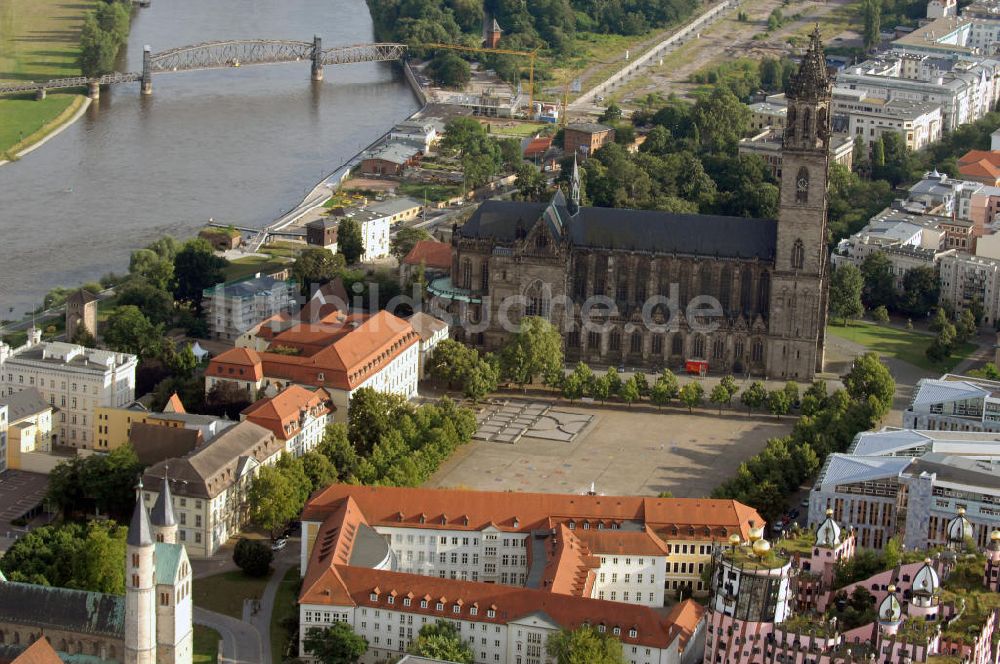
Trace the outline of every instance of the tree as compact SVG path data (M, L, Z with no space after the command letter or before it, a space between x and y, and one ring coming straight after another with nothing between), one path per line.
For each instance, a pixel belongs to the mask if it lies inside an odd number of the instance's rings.
M591 380L588 387L588 392L591 398L600 400L602 404L607 400L610 394L610 387L607 374L599 376L594 375Z
M145 315L135 305L125 305L117 308L108 318L102 335L105 345L114 351L134 354L144 358L150 355L162 338L163 331L161 326L153 325Z
M884 305L878 305L872 312L872 319L877 323L881 325L887 324L890 321L888 311Z
M879 44L880 38L880 31L882 4L881 0L863 0L862 6L862 10L864 22L863 35L863 42L866 50L870 50Z
M753 410L757 410L763 406L767 399L767 391L762 382L758 381L754 381L743 391L740 398L743 405L747 407L748 413Z
M365 638L355 633L348 623L338 621L326 629L316 628L309 629L303 641L303 647L306 652L323 664L356 664L368 649L368 643Z
M546 181L544 176L534 165L524 162L517 165L515 170L516 174L515 185L517 189L520 200L532 202L537 202L543 200L546 196L547 192Z
M247 495L247 501L250 507L250 517L253 524L269 532L272 538L299 515L305 500L300 498L299 488L291 475L275 465L261 467L252 482Z
M624 664L625 661L620 641L607 633L601 633L593 626L585 626L572 630L563 630L548 637L546 644L546 651L549 656L555 658L557 664Z
M726 375L721 379L720 383L726 390L728 395L727 404L729 404L739 391L738 385L735 379L732 375Z
M260 540L251 540L241 537L234 548L233 559L234 563L249 577L262 577L267 575L270 570L270 565L273 559L273 552L269 546Z
M731 397L727 388L720 382L713 387L710 393L709 400L718 406L720 415L722 414L722 406L730 402Z
M622 119L623 115L622 109L620 107L616 102L611 101L600 116L597 121L603 123L616 122Z
M442 51L427 64L427 72L434 82L442 87L463 88L471 79L471 68L468 62L451 51Z
M846 326L849 319L854 319L860 317L864 310L861 299L863 283L863 279L860 270L850 263L839 266L835 269L832 276L829 290L830 310L833 315L841 318Z
M117 306L134 305L155 325L162 324L169 324L173 319L175 314L173 297L171 293L154 285L142 278L133 278L117 290ZM172 271L172 262L168 264Z
M787 393L783 390L774 390L768 393L767 403L769 411L779 420L782 414L787 414L790 405Z
M308 297L312 295L311 290L313 286L319 287L328 283L342 274L346 266L344 256L319 247L308 247L300 252L291 268L291 274L299 286L301 295Z
M348 414L348 438L360 455L367 455L385 434L394 428L394 424L402 414L409 410L405 399L399 395L381 392L369 387L357 389L351 396Z
M860 269L863 279L862 299L865 306L869 308L894 306L896 301L894 266L887 256L881 252L875 252L868 255L862 262Z
M402 260L413 248L418 242L433 239L430 233L422 229L407 227L399 229L394 237L390 240L390 254L398 260Z
M856 358L850 371L843 378L844 387L850 396L856 401L862 403L874 401L879 407L875 414L876 418L880 418L891 408L895 393L895 382L887 367L882 363L878 355L873 352L868 352Z
M704 389L700 383L696 382L690 382L682 386L679 392L679 399L689 408L689 413L693 411L693 407L698 406L702 403L704 396Z
M311 487L313 491L326 487L338 481L338 471L336 466L332 463L331 459L318 451L314 449L306 453L301 457L302 467L304 472L309 479Z
M499 363L501 375L507 380L514 382L522 387L534 381L536 377L561 368L563 363L562 338L558 330L548 321L540 317L528 316L521 320L520 330L509 339L499 353Z
M360 225L355 219L348 217L341 219L338 225L337 241L338 253L342 255L347 265L353 265L363 256L365 251L362 230Z
M174 262L175 285L174 296L177 300L191 303L200 316L203 291L225 280L223 269L228 265L228 261L215 255L212 247L204 238L194 238L187 241L176 255Z
M158 290L165 291L171 287L174 275L173 255L167 256L161 256L152 249L144 248L132 253L129 266L129 275L135 279L142 279Z
M622 385L619 393L622 400L630 407L631 403L638 400L640 397L640 390L638 382L634 374Z
M10 581L71 588L120 595L125 592L125 569L121 561L125 559L127 528L112 521L94 521L86 523L70 523L41 526L18 538L0 559L0 567Z
M131 445L123 445L106 454L83 457L73 457L57 465L50 474L46 501L67 515L77 512L83 514L103 513L120 522L127 521L135 505L135 482L142 469Z
M954 326L956 331L956 335L955 339L957 344L965 343L971 338L976 335L978 327L973 312L967 308L962 310Z
M966 372L967 375L975 377L979 377L991 380L1000 380L1000 371L994 363L989 362L979 369L973 369Z
M606 379L609 391L609 395L614 396L618 395L620 393L622 385L622 380L616 367L612 366L606 370Z
M799 387L797 383L793 381L787 381L783 389L784 392L788 400L789 406L794 406L799 400Z
M439 619L437 622L424 625L420 630L417 638L409 648L410 654L462 664L472 664L474 660L474 654L468 643L462 639L461 635L455 623Z

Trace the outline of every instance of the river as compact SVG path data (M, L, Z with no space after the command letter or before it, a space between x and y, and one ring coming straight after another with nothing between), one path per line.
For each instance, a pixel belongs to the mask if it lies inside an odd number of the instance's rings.
M377 63L325 67L325 82L312 84L308 62L229 69L154 75L152 97L140 96L137 83L108 88L78 121L43 146L14 163L0 167L0 318L11 318L32 309L52 287L76 285L110 272L125 272L131 251L162 235L190 236L209 219L260 228L296 205L318 182L418 106L397 67ZM272 38L310 41L315 33L323 37L324 48L373 41L373 27L364 0L157 0L135 13L126 58L128 71L140 71L143 44L156 52L178 46L230 38Z

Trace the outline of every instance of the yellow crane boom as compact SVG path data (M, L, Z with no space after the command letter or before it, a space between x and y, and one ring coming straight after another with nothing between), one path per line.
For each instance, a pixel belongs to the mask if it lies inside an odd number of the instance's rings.
M537 56L538 49L531 51L520 51L507 49L497 48L474 47L454 44L430 43L421 45L422 47L440 49L446 49L466 52L485 53L494 53L521 56L529 58L529 116L534 112L533 105L533 89L535 60Z

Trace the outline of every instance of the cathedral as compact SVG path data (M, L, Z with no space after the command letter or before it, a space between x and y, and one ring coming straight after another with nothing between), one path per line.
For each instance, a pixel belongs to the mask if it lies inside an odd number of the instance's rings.
M580 206L579 178L575 170L569 198L558 192L549 203L487 201L453 234L451 275L432 282L427 289L452 316L457 339L491 350L502 345L521 316L545 316L563 332L566 358L601 364L680 368L693 359L710 371L804 380L822 371L827 302L828 268L825 249L829 155L831 82L817 31L786 91L788 108L778 219L755 219Z
M37 641L46 639L62 661L84 661L96 664L191 664L193 656L193 607L191 593L192 572L184 546L177 542L177 527L168 483L164 482L165 488L148 514L141 488L126 538L125 596L7 581L0 572L0 661L11 660Z

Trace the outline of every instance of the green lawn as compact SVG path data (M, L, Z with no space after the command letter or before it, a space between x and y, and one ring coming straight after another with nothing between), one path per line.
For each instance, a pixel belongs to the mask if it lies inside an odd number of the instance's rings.
M283 625L286 620L294 616L298 612L297 599L297 594L300 583L299 571L297 567L287 571L278 588L275 598L270 633L272 653L272 663L277 664L283 661L288 643L288 634Z
M193 631L193 664L215 664L218 660L218 643L221 638L220 634L216 630L200 625L195 625Z
M462 195L462 187L457 185L424 184L422 183L407 182L401 183L397 189L398 193L404 195L420 200L426 199L432 202L438 202L450 199Z
M224 277L226 282L229 282L251 277L258 272L266 272L288 265L287 261L265 257L248 256L231 261L229 265L224 269Z
M257 578L246 577L242 571L236 570L199 579L193 584L193 602L195 606L233 617L242 620L244 599L261 597L269 577Z
M77 64L79 32L84 14L94 5L94 0L67 3L62 0L0 0L0 81L37 81L79 75L79 69ZM0 154L7 152L13 145L37 132L55 119L69 107L79 95L65 93L51 95L40 103L28 98L0 99Z
M515 123L501 122L492 122L490 132L494 136L523 138L528 137L532 137L545 130L553 128L553 125L548 123L524 122Z
M828 333L858 344L886 356L891 356L925 370L943 373L948 371L975 350L975 345L968 343L962 344L949 359L939 363L934 363L927 359L925 352L934 337L930 334L874 324L869 322L859 321L845 327L839 324L832 324L827 327Z

